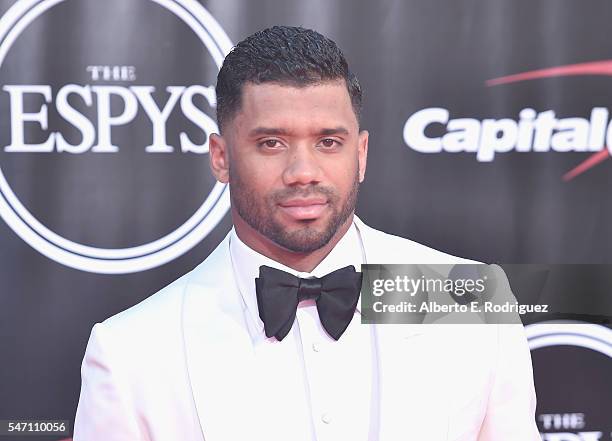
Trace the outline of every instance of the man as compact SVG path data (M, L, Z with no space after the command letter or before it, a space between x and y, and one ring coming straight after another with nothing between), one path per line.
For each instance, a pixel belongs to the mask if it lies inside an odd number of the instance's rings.
M148 440L310 440L539 440L534 420L535 400L529 352L521 325L361 325L357 286L341 314L325 308L323 284L342 279L355 286L362 263L457 263L466 261L372 229L353 215L359 186L365 176L369 133L359 128L361 89L337 44L313 31L294 27L272 27L246 38L227 56L217 79L217 114L220 134L210 136L210 165L218 181L230 184L233 231L200 266L138 305L94 326L82 366L83 383L74 431L75 441ZM279 291L282 284L295 288Z

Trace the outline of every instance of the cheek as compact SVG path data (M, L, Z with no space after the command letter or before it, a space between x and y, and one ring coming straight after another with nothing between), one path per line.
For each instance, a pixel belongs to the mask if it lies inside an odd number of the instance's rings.
M329 181L337 190L343 194L347 193L353 187L358 171L358 163L357 158L352 156L346 160L331 162L327 168L326 171Z
M247 197L261 197L270 193L274 186L278 174L270 164L258 164L257 161L247 160L234 165L236 171L235 175L239 175L240 183L243 191Z

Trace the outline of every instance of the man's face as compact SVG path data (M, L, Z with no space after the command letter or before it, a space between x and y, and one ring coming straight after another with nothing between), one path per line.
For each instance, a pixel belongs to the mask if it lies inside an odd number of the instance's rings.
M223 138L211 143L211 163L215 162L215 145L222 140L224 144L226 167L221 173L216 171L217 178L224 182L229 181L232 209L253 230L248 234L258 234L287 250L300 253L309 253L326 245L341 227L349 222L354 211L358 187L364 176L367 151L367 131L359 132L358 124L344 80L300 87L269 83L244 85L241 108L233 119L226 124Z

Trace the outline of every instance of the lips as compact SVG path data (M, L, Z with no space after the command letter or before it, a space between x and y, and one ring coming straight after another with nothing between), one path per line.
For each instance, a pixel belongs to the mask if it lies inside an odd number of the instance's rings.
M321 216L328 206L328 202L326 198L317 197L315 198L299 198L287 200L279 204L280 209L287 215L295 220L310 220L315 219Z

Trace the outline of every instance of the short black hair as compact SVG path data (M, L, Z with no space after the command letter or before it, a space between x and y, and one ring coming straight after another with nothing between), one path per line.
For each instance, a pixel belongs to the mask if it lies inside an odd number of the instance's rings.
M289 26L275 26L255 33L238 43L230 52L225 59L218 75L216 88L217 104L217 120L220 132L225 123L231 119L240 108L243 85L247 83L259 84L267 82L300 87L318 84L324 82L344 79L356 117L359 123L362 100L362 91L357 77L350 71L344 55L335 42L313 30Z

